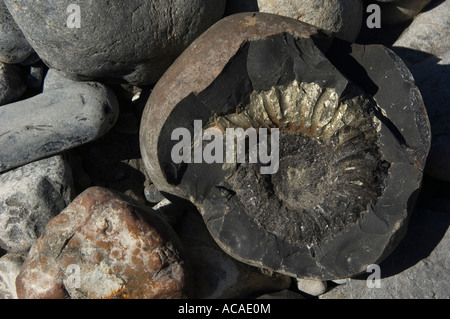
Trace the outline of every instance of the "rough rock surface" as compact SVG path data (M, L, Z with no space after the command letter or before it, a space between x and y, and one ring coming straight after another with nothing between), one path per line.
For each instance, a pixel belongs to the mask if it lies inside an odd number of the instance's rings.
M74 194L72 182L72 173L68 163L62 156L56 156L34 162L16 169L0 174L0 246L10 252L27 252L40 235L48 222L68 205L73 198Z
M259 11L264 12L277 14L290 17L316 26L323 29L336 33L336 36L351 42L356 39L360 31L363 15L363 8L361 0L304 0L300 1L284 0L258 0Z
M0 62L0 106L13 102L19 99L26 91L25 74L24 70L19 67L15 65L11 65Z
M15 280L19 273L24 259L23 255L10 253L5 255L0 258L0 299L17 299Z
M45 0L36 5L34 0L5 0L6 5L27 39L45 63L50 67L72 78L114 82L126 82L143 85L155 83L177 56L200 34L223 16L226 0L143 0L113 1L103 0L91 1L85 0L75 2L79 7L79 17L76 11L68 11L68 2ZM75 27L71 28L73 22L80 21L80 28Z
M43 93L30 98L0 107L0 160L0 172L5 171L44 157L54 155L96 139L103 135L114 125L118 115L118 104L114 93L104 85L96 82L75 82L62 79L60 83L61 87L48 89Z
M413 213L407 235L393 254L380 265L381 275L380 288L369 288L366 283L367 278L349 279L345 285L341 285L320 296L321 299L448 299L450 295L450 258L448 253L450 249L450 235L449 231L450 219L450 213L439 213L423 210L418 210Z
M407 29L402 34L399 38L393 45L394 48L405 48L418 51L423 52L437 56L441 55L450 50L450 42L445 40L450 38L450 19L448 18L450 15L450 2L439 0L433 3L430 9L418 15ZM413 56L407 54L407 50L404 55L400 53L402 58L408 60L413 63L418 62ZM420 62L423 56L419 54L418 58Z
M245 263L298 278L328 280L345 278L364 271L368 265L386 258L399 242L406 230L408 218L421 184L422 174L430 144L430 129L422 99L410 73L399 57L385 47L352 45L338 39L330 46L324 45L326 39L316 37L314 27L286 17L264 13L230 15L211 28L194 42L169 69L155 87L144 112L141 127L141 152L150 178L160 190L195 202L212 236L227 253ZM367 125L375 133L361 136L364 143L375 137L377 153L361 155L368 165L357 169L347 163L343 171L356 170L355 175L345 173L341 176L357 176L360 180L347 180L348 190L342 197L348 198L355 186L380 185L381 191L364 195L364 189L357 187L356 195L341 205L328 197L330 185L336 185L338 179L332 179L324 189L316 186L323 173L300 175L312 168L337 167L333 164L317 165L332 148L327 146L319 153L307 137L319 130L302 131L302 125L293 129L281 124L285 120L278 109L290 110L299 105L289 92L298 92L294 83L325 83L336 90L335 95L345 96L355 84L375 100L378 107L370 115L372 123ZM223 130L226 124L217 114L225 114L231 124L241 122L243 126L261 127L261 123L285 130L286 141L305 140L304 154L310 154L311 165L306 164L291 170L289 165L290 153L281 159L278 173L264 176L250 170L254 166L245 164L239 166L202 163L175 163L170 155L173 128L183 127L192 129L195 120L201 120ZM257 114L252 123L242 111L255 92L273 92L282 86L261 108L253 112ZM322 102L327 96L323 89L312 118L320 118L334 103ZM349 203L360 203L362 198L371 202L358 210L356 219L341 221L349 215ZM373 163L385 163L375 169L381 177L364 183L364 177L375 175L368 171ZM293 185L312 194L307 201L297 200ZM289 150L291 144L280 139L280 149ZM348 144L350 153L359 149L353 141ZM330 158L355 158L343 153ZM316 196L315 189L322 190L325 197ZM294 180L299 176L309 178L302 184L303 179ZM325 210L327 202L335 208ZM308 212L295 214L296 209ZM243 113L243 118L232 117ZM263 96L255 101L265 101ZM291 161L293 166L301 161ZM310 202L312 207L303 207ZM344 190L338 186L336 192Z
M190 282L189 271L184 259L180 242L173 229L152 211L141 206L136 206L125 197L103 188L93 187L82 193L59 215L48 224L43 234L32 248L16 281L18 298L70 298L74 299L95 298L131 298L136 299L181 298L190 296Z
M449 85L450 75L450 50L445 53L437 57L431 56L423 61L412 66L411 71L421 92L427 110L431 125L432 133L432 140L431 147L426 166L425 173L442 180L450 181L450 163L448 160L450 157L450 115L448 109L448 102L450 99L450 89Z
M22 32L17 25L5 5L3 0L1 0L0 3L0 62L7 63L19 63L23 61L35 52L33 49L25 38Z

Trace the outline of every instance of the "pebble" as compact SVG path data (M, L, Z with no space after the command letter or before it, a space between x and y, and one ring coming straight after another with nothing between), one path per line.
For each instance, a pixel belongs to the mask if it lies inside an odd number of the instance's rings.
M94 140L104 135L116 122L118 114L118 104L113 92L102 84L94 82L81 83L63 80L64 86L60 88L49 88L42 93L28 99L5 105L0 108L0 161L0 173L8 170L48 156L54 155Z
M144 194L147 201L151 203L158 203L164 200L164 197L159 191L154 184L146 183L146 185L144 189Z
M50 222L36 244L32 247L16 280L18 297L27 299L44 298L99 299L130 299L187 298L191 293L189 268L184 259L181 242L172 228L150 209L136 205L121 194L99 187L93 187L82 193L62 212Z
M297 280L297 286L298 290L311 296L318 296L324 293L327 289L327 281L303 279L299 278Z
M25 73L23 69L18 66L4 63L0 62L0 107L6 104L13 102L17 100L24 94L27 89L25 79Z
M54 156L11 170L0 175L0 246L10 252L27 252L40 235L49 221L66 207L74 197L71 168L66 160L61 156Z
M311 24L328 31L334 32L336 36L350 42L355 41L359 34L361 27L363 16L363 6L361 0L305 0L301 1L281 0L258 0L259 11L264 12L277 14L290 17Z
M13 64L22 62L34 53L34 51L15 22L5 5L3 0L0 0L0 62Z
M131 0L124 2L102 0L83 2L79 7L79 13L68 14L68 2L45 2L36 7L34 0L4 0L10 12L29 42L46 64L73 79L98 80L117 83L124 81L134 85L154 84L180 53L198 36L223 16L225 8L226 0L183 0L165 1ZM68 24L69 18L80 22L80 26ZM45 19L42 18L42 12L46 13Z
M24 259L23 255L10 253L5 255L0 258L0 300L5 299L18 299L16 291L16 285L15 281L20 271Z

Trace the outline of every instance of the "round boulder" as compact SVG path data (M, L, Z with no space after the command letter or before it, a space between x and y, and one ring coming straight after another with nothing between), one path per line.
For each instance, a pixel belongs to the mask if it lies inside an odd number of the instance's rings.
M179 54L197 37L210 26L222 17L225 9L225 0L141 0L115 1L99 0L95 1L83 0L74 5L69 2L48 0L40 1L38 6L33 0L5 1L7 7L28 41L48 66L74 79L87 80L95 79L110 82L127 82L135 85L154 84Z
M144 111L140 134L141 152L149 177L161 192L189 200L197 206L210 232L222 249L242 262L298 278L327 280L347 278L366 271L368 265L380 262L396 247L403 236L421 182L423 169L430 146L430 127L422 99L410 73L402 61L390 50L380 45L359 45L336 39L332 42L314 27L291 18L264 13L245 13L227 17L205 32L180 56L154 88Z

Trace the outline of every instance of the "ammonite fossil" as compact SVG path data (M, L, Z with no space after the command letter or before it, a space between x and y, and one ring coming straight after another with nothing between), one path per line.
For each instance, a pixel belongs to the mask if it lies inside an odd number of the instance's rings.
M149 176L166 197L187 199L198 208L212 236L227 253L246 263L296 277L326 279L347 278L365 271L369 265L382 261L396 246L406 230L409 215L420 187L423 169L430 143L429 123L420 94L407 68L395 54L383 46L361 46L333 39L313 27L291 19L269 14L247 14L228 16L208 30L187 49L157 84L146 106L141 127L141 150ZM226 154L229 146L225 144L209 154L223 155L224 161L173 160L174 148L182 156L194 154L199 146L194 140L188 148L177 149L176 128L183 128L193 136L198 134L198 123L202 124L201 133L208 141L200 140L202 150L218 139L236 142L232 156ZM227 138L238 130L246 132L239 145L239 136ZM259 159L272 153L276 155L270 161ZM239 160L239 149L244 157Z

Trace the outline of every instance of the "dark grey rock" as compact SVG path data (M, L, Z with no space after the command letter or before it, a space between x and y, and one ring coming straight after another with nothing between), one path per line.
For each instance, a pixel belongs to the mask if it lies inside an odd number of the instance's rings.
M146 178L139 152L138 134L132 135L118 132L113 129L104 136L103 138L73 150L72 153L77 155L81 161L81 165L77 167L78 176L82 176L85 181L92 186L100 186L122 192L141 204L148 204L145 198L144 191L144 185ZM81 192L86 186L81 179L81 184L77 185Z
M0 3L0 62L7 63L19 63L23 61L34 53L34 50L25 38L22 32L17 25L5 5L3 0L1 0Z
M327 282L325 281L317 280L299 279L301 278L297 279L297 286L298 290L311 296L318 296L324 293L327 289Z
M226 0L177 0L173 1L159 0L143 0L113 1L103 0L91 1L85 0L75 2L80 8L80 28L68 28L67 21L69 17L67 10L69 3L58 1L45 0L36 5L34 0L25 0L15 1L5 0L6 5L27 39L45 63L50 67L74 79L107 81L112 82L126 82L138 85L155 83L174 60L191 42L210 26L222 17L224 13Z
M118 104L113 92L104 85L94 82L74 82L61 78L59 84L62 86L47 86L43 93L28 99L6 105L0 108L0 172L20 166L38 159L59 153L94 140L105 134L114 125L118 115Z
M17 100L24 94L27 89L25 79L25 72L21 67L14 65L7 64L0 62L0 106L13 102Z
M10 252L26 252L40 235L48 222L68 205L75 195L72 182L72 172L66 160L61 156L56 156L38 161L7 172L0 175L0 246Z
M347 284L336 287L318 298L324 299L448 299L450 295L450 259L449 255L450 247L450 235L449 231L450 217L449 213L439 213L417 209L412 216L408 232L399 246L388 259L379 265L381 272L380 288L369 288L365 277L349 279Z
M18 254L11 253L5 255L0 258L0 299L18 299L16 291L16 286L15 282L25 258L25 256Z

